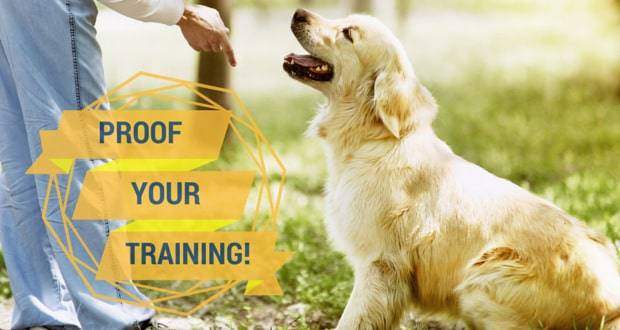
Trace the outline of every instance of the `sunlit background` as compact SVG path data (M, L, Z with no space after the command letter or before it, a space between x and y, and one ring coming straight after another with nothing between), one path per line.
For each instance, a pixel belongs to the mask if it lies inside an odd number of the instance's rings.
M620 2L608 0L462 0L318 1L255 1L232 1L230 8L232 40L238 59L238 67L230 69L230 86L241 96L282 158L288 170L288 179L280 217L281 248L296 252L295 258L279 272L285 293L282 297L246 299L238 289L205 308L190 321L168 320L179 327L203 327L214 322L225 327L254 325L322 328L334 326L350 292L352 274L341 255L331 250L322 225L322 186L326 175L320 141L303 136L304 130L316 107L324 99L315 92L289 79L281 68L283 56L290 52L303 52L290 32L290 19L295 8L303 6L328 17L343 17L358 8L377 16L390 27L405 45L420 79L436 97L440 106L440 114L435 124L438 135L450 144L456 153L553 201L618 242L620 238L620 81ZM97 23L98 38L101 43L108 86L113 86L140 70L194 81L198 79L198 56L185 42L177 28L136 22L102 7ZM11 297L4 273L0 280L3 296Z

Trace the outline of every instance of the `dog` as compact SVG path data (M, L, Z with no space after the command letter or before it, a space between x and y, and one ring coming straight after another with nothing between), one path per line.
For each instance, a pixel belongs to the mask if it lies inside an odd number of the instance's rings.
M308 55L289 54L284 58L283 69L293 78L323 93L328 100L310 124L309 131L325 141L328 169L326 188L326 226L336 248L345 254L354 271L354 288L338 324L338 329L392 329L398 326L406 310L414 309L423 317L457 321L472 329L525 329L530 328L567 329L604 326L608 329L620 329L620 277L615 248L608 239L547 201L455 155L447 145L434 134L432 123L438 109L432 95L418 80L401 43L381 22L370 16L358 15L332 20L299 8L292 17L291 30Z

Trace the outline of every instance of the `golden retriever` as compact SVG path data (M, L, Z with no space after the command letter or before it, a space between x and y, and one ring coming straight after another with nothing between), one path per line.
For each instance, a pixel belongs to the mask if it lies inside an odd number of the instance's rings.
M413 307L422 316L459 321L471 329L525 329L529 328L568 329L598 326L605 323L607 329L620 328L620 276L614 247L607 239L549 202L455 155L447 145L435 135L431 125L438 108L431 94L418 80L402 45L392 33L376 19L365 15L353 15L343 19L331 20L301 9L294 14L291 28L300 44L310 55L287 55L282 66L291 77L322 92L328 100L311 124L310 130L325 141L329 174L326 186L326 222L329 233L337 248L345 253L355 272L354 288L338 325L338 329L391 329L397 327L406 310Z

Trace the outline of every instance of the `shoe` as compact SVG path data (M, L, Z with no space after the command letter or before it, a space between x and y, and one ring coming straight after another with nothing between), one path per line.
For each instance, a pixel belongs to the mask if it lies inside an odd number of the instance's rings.
M169 327L164 324L152 319L151 319L140 322L139 325L141 330L154 330L169 329Z

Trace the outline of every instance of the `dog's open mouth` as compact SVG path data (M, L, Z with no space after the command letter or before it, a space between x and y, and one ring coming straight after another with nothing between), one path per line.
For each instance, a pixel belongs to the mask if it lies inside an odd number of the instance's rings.
M299 79L310 79L316 81L330 81L333 77L333 69L332 65L318 58L311 55L299 55L291 53L284 58L283 68L291 77Z

